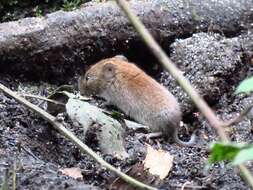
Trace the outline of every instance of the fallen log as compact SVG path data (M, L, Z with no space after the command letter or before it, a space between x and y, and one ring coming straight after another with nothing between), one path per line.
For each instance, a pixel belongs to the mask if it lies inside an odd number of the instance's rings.
M34 79L44 79L54 81L66 81L76 73L79 67L89 64L102 58L111 56L123 52L135 57L139 55L146 55L145 51L139 37L129 23L124 15L113 1L103 3L92 3L86 4L78 10L70 12L57 11L44 17L27 18L12 22L4 23L0 24L0 73L24 74L28 77ZM168 50L169 44L177 38L185 37L189 36L193 33L197 32L217 29L226 35L235 35L249 27L253 19L253 0L237 1L230 0L213 2L208 0L193 0L187 1L175 0L152 0L150 1L130 1L131 7L163 47Z

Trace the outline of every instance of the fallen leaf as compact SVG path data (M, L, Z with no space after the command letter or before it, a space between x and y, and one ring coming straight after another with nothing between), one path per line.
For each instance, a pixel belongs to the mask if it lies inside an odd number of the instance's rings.
M158 175L160 178L160 179L164 179L168 174L172 167L173 163L174 156L170 155L169 152L166 152L161 149L157 150L153 149L150 145L147 145L147 154L145 160L143 161L144 163L144 167L148 169L150 173L154 175Z
M82 180L83 176L81 173L81 172L80 168L76 168L74 167L72 168L68 168L60 169L60 172L62 172L62 174L69 176L75 179L81 178Z
M157 186L162 183L162 179L163 179L167 176L173 164L173 160L174 156L171 156L169 153L162 150L161 149L157 150L153 149L150 145L147 145L147 154L145 160L142 162L137 163L131 167L127 172L126 170L126 174L148 185ZM136 188L127 183L120 178L118 176L111 184L109 189L112 190L135 190Z
M203 138L203 139L208 140L209 138L207 134L205 133L202 134Z
M156 176L152 175L144 168L143 163L144 162L138 162L129 169L126 172L126 174L137 180L142 182L148 185L158 185L160 181L160 179ZM109 189L112 190L135 190L136 188L137 187L133 187L131 184L127 183L119 177L117 177L111 184Z
M125 130L118 121L114 119L103 113L103 111L99 108L86 102L81 101L70 97L66 105L66 111L69 117L72 121L80 124L83 128L83 132L85 136L89 134L89 130L93 134L96 139L98 139L98 144L100 149L103 154L107 154L112 155L120 159L125 159L129 156L125 149L124 144L124 138Z

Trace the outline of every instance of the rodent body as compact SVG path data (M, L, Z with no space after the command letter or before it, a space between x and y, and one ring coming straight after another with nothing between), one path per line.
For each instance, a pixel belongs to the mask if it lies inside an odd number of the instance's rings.
M182 142L178 137L178 132L179 124L182 118L180 107L176 99L168 90L153 79L135 65L123 59L116 57L102 60L94 65L87 71L85 75L80 77L79 82L79 89L81 94L90 95L95 95L104 98L108 104L116 106L133 119L145 125L149 126L152 132L160 132L167 137L172 136L174 141L179 144L185 146L191 146L195 140L193 136L189 142Z

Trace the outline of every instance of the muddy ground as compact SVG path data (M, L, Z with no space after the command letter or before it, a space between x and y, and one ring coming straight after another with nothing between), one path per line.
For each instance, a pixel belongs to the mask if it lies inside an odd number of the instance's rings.
M4 174L8 171L8 179L9 187L12 187L13 168L16 164L15 172L17 176L17 189L27 190L34 189L107 189L116 176L112 173L107 171L87 155L81 153L79 149L50 126L47 122L12 99L0 93L0 183L3 182ZM234 89L245 76L250 75L252 67L246 60L236 57L237 45L236 39L227 41L220 36L199 34L188 39L175 42L172 46L171 58L183 70L185 75L198 89L215 111L220 118L229 119L237 114L253 101L253 96L233 96ZM176 83L167 72L160 72L153 75L177 96L182 105L184 113L184 121L188 126L190 132L198 128L197 146L191 148L187 147L180 147L176 144L159 139L159 144L155 141L148 142L155 147L160 146L171 154L175 156L173 167L168 176L159 187L163 189L181 189L182 185L188 181L190 185L184 189L220 189L225 190L237 189L246 190L250 189L240 176L237 170L229 167L223 163L217 164L211 167L210 171L203 171L208 158L210 143L218 138L215 132L198 112L180 88L175 87ZM15 91L46 96L52 93L58 86L44 82L32 82L20 77L5 75L0 75L0 82ZM125 171L145 157L145 140L137 138L138 133L126 136L126 148L131 157L127 160L120 161L108 155L101 155L108 162ZM253 131L253 112L239 124L228 129L231 139L235 141L244 141L252 143ZM65 121L70 124L66 126L100 155L98 146L91 140L84 137L81 128L73 127L66 116ZM83 179L75 179L62 174L59 169L77 167L82 171ZM46 109L45 103L41 100L29 99L35 104ZM186 140L190 137L185 130L181 129L181 139ZM218 76L219 80L209 81L210 77ZM253 172L253 164L248 164L249 169ZM71 84L76 85L76 78L73 78ZM189 47L201 47L201 54L199 49L192 49ZM219 73L214 72L220 64ZM214 59L210 59L214 54L218 55ZM220 54L221 50L227 53ZM210 45L215 48L210 50Z
M47 122L12 99L0 93L0 184L7 181L10 190L13 186L13 172L17 175L16 183L17 189L26 190L87 189L107 189L116 176L103 168L91 158L83 153L68 140L51 127ZM242 58L242 42L236 38L227 39L219 35L210 35L201 33L182 41L178 40L171 47L170 57L184 73L186 77L190 80L216 112L221 119L229 119L237 114L253 101L253 96L233 96L234 89L244 77L252 75L252 64L250 65L246 58ZM159 187L163 189L181 189L184 183L191 182L183 189L219 189L226 190L239 189L246 190L250 189L240 176L237 170L229 167L222 163L212 166L210 171L203 171L208 158L210 143L218 138L215 132L198 112L188 97L168 73L157 68L153 61L144 49L138 43L136 49L141 49L142 51L125 52L131 59L168 88L180 101L184 115L183 121L189 126L189 132L198 129L196 147L191 148L181 147L173 143L159 139L159 144L155 141L148 142L154 147L160 147L175 156L172 171ZM101 155L97 144L91 139L85 139L81 128L74 127L66 116L64 119L69 129L108 162L125 171L145 157L145 140L138 138L139 134L129 134L126 138L126 148L131 157L127 160L120 161L108 155ZM22 76L3 75L0 70L0 82L13 90L23 93L35 94L45 96L50 94L60 85L28 81ZM50 11L48 7L35 4L28 7L9 7L0 13L2 21L14 20L28 16L40 16ZM251 143L253 142L253 112L239 124L231 127L228 131L232 140L239 142L245 141ZM59 169L72 167L81 168L83 179L74 179L61 173ZM42 100L28 99L39 107L46 108L45 104ZM190 135L182 128L180 139L187 140ZM253 174L253 165L248 163L248 167ZM76 77L68 83L76 85ZM252 42L252 34L250 38L245 41ZM152 62L154 70L149 69ZM252 51L250 44L247 50ZM4 179L7 173L7 180Z
M85 189L87 183L93 186L98 186L103 189L107 189L112 180L114 175L102 168L88 156L81 154L77 147L72 144L60 134L49 126L50 125L38 116L10 98L0 94L0 112L1 122L0 129L1 133L0 137L1 141L0 149L1 159L0 163L1 183L3 180L3 175L7 169L12 172L15 163L17 166L16 172L17 176L17 189ZM175 156L173 168L161 187L163 189L180 189L185 182L190 181L192 189L249 189L234 169L228 168L222 164L218 164L212 167L210 172L205 173L203 170L208 157L208 143L217 138L213 129L209 127L205 120L199 118L199 121L196 120L189 125L194 125L201 131L198 135L198 147L190 148L186 148L160 140L162 148ZM132 155L131 160L121 162L108 156L104 156L105 159L115 166L126 169L144 157L144 140L137 140L135 135L127 137L127 150ZM250 120L245 120L237 126L232 128L233 133L230 137L242 141L252 141L252 125ZM82 170L83 180L76 180L70 177L65 176L59 172L59 168L70 168L72 167L78 167ZM39 88L35 90L39 94L43 94L48 92L48 84L41 83L41 85L22 82L22 87L30 93L35 86ZM216 110L227 119L232 115L223 113L228 112L234 113L237 108L241 106L240 100L235 100L224 112L223 108ZM7 76L3 76L7 82L0 81L15 90L17 90L20 83L14 79ZM80 139L85 140L81 128L75 128L68 126ZM95 151L99 147L89 144ZM221 101L228 101L225 94ZM11 178L12 174L10 172L9 185L11 187ZM38 105L41 101L31 101ZM156 143L152 142L153 146L157 147Z

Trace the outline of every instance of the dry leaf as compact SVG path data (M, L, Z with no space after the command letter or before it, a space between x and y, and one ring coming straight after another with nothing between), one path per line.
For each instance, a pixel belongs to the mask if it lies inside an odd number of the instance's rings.
M124 139L125 129L121 125L121 123L114 119L103 113L103 111L99 108L86 102L81 101L70 97L66 105L66 111L71 120L80 124L83 128L83 132L86 137L88 131L92 132L98 140L98 144L100 149L103 154L107 154L112 155L120 159L124 159L129 157L124 146Z
M203 138L203 139L208 140L209 138L207 134L205 133L202 134Z
M81 172L80 168L63 168L65 169L60 169L60 173L61 172L65 175L69 176L75 179L81 178L82 179L83 177L81 173Z
M162 181L161 180L165 178L168 174L171 169L173 162L174 155L172 157L169 153L162 150L161 149L157 150L153 149L151 146L147 145L147 153L146 157L144 161L140 163L137 163L130 168L126 173L128 175L146 184L150 185L155 186L159 185ZM135 190L136 188L127 183L120 178L118 178L114 180L110 186L110 190Z
M160 180L157 176L151 175L148 171L144 169L143 162L139 162L134 165L127 171L126 170L126 174L132 177L137 180L142 182L148 185L155 185L159 184ZM123 180L121 178L117 177L111 184L109 189L112 190L134 190L137 188L130 185L132 184L127 183Z
M143 161L144 163L144 167L148 169L150 173L154 175L158 175L160 178L160 179L164 179L168 174L172 167L173 163L174 156L170 155L169 153L164 151L161 149L157 150L153 149L150 145L147 145L147 154L145 160Z

